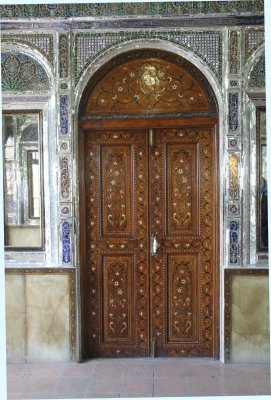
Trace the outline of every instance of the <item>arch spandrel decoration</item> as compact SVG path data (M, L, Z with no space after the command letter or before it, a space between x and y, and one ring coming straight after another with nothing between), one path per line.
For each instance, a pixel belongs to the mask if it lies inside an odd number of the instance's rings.
M50 90L50 83L46 72L42 66L38 63L31 57L25 54L21 53L14 53L9 52L1 54L1 64L2 84L2 88L3 92L22 91L27 91Z
M154 56L150 50L149 53L140 54L136 57L130 54L127 58L123 57L123 63L120 59L114 61L110 66L105 66L105 73L93 80L91 87L86 88L85 93L87 93L82 100L84 104L81 111L84 116L90 116L137 115L144 115L164 113L216 113L217 109L212 91L203 75L190 63L180 57L173 57L167 54L160 52Z

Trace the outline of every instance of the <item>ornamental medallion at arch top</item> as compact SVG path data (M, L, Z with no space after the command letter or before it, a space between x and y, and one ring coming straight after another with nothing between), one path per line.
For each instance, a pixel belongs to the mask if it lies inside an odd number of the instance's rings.
M186 60L166 52L145 50L127 53L110 61L93 76L83 93L79 115L79 143L81 242L82 288L84 353L86 357L97 356L198 356L219 357L219 327L218 216L218 151L217 108L215 96L207 80L198 69Z

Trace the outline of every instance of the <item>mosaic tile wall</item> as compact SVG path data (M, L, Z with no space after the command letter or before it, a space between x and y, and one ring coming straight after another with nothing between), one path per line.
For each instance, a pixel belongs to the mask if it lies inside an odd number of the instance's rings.
M39 52L48 62L55 74L58 122L57 129L58 173L59 197L58 201L59 251L58 259L60 264L67 266L74 264L74 195L74 167L73 158L78 156L72 152L74 136L72 118L74 95L81 78L89 66L93 65L100 56L111 49L117 48L120 43L161 39L175 44L191 52L202 61L223 92L222 104L226 104L222 118L225 122L221 134L224 138L225 158L225 177L224 202L225 216L224 225L227 248L225 266L243 266L242 249L243 212L242 207L242 149L243 122L241 117L243 110L242 100L243 92L243 71L246 64L264 41L264 32L262 27L256 28L233 27L226 30L220 29L164 30L148 30L140 29L119 32L57 31L48 33L42 32L2 33L2 42L7 46L12 43L17 43ZM127 12L128 8L118 4L115 8L107 8L109 5L81 5L54 6L43 5L24 8L24 6L1 6L0 11L5 17L26 16L26 12L42 16L62 16L65 9L66 15L81 15L85 12L101 13L109 10L119 12L121 6ZM263 2L205 2L203 12L231 12L234 6L240 12L248 12L252 9L262 13ZM180 2L179 5L155 3L144 5L137 4L134 9L141 9L146 14L149 9L161 12L162 7L180 14L203 7L203 3L190 2L185 4ZM264 87L265 79L265 67L264 58L262 55L249 73L249 87ZM7 92L16 90L8 76L7 60L11 53L5 53L2 57L2 71L3 87ZM23 65L28 57L12 53L13 63L17 60ZM36 63L37 75L44 76L45 71ZM48 81L40 91L50 89ZM130 5L130 13L134 8ZM224 63L226 57L228 62Z
M108 49L118 46L121 43L133 41L160 39L168 41L180 45L184 48L192 51L200 57L203 62L207 64L209 68L213 71L217 79L221 82L222 70L222 32L216 31L192 31L194 33L175 30L173 31L146 31L120 32L114 33L110 32L96 33L77 33L75 36L75 79L77 83L87 66L95 62L98 57Z
M0 18L50 18L89 17L128 17L142 15L151 17L168 16L204 15L213 13L222 14L230 14L263 13L264 8L264 4L263 0L254 0L250 1L206 1L202 2L194 1L181 2L126 3L104 3L100 4L96 3L84 4L57 4L25 5L0 5Z

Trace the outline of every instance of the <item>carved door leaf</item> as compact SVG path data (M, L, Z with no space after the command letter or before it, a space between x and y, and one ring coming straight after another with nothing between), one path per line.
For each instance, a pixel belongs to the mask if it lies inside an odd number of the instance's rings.
M155 131L154 145L151 152L150 169L151 200L150 209L150 218L151 232L156 236L158 243L158 251L151 261L151 305L152 341L156 343L157 355L171 356L191 356L195 355L210 356L214 355L214 319L215 245L215 185L214 128L185 128L183 129L159 129Z
M136 355L145 356L149 354L149 326L148 247L148 151L147 135L145 131L96 131L85 133L85 180L86 202L86 232L87 284L88 297L87 302L87 337L88 353L92 356L129 356Z
M154 129L154 142L152 146L147 141L147 130L101 130L85 132L86 239L87 277L87 333L88 355L93 356L149 356L152 348L160 356L214 356L215 324L216 235L215 186L216 167L215 150L215 126L197 127L164 128ZM148 238L154 234L159 245L155 255L150 255Z

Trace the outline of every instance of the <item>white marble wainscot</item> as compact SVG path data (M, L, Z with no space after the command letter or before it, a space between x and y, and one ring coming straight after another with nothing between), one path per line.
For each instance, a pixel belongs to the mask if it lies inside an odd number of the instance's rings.
M28 268L12 269L10 268L6 270L6 311L7 347L7 358L9 362L70 361L75 360L76 337L75 306L75 268Z
M229 269L225 270L225 361L241 363L265 363L270 361L270 347L269 300L269 288L268 269L260 268L247 268L245 269Z

